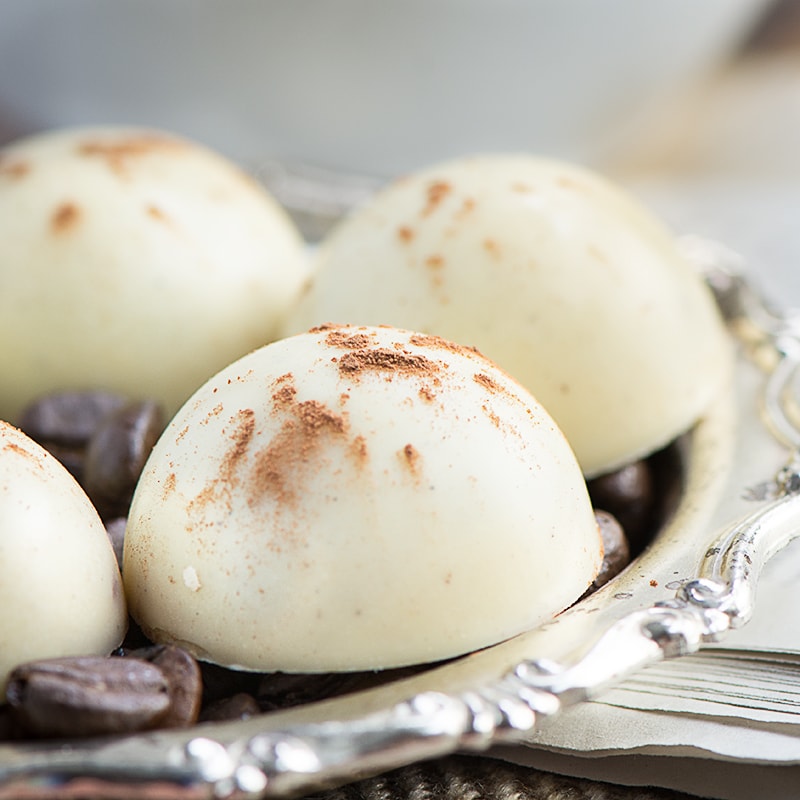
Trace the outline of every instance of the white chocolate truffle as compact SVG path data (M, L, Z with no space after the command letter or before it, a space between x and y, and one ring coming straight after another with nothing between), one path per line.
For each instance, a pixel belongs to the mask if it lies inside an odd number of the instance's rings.
M51 455L16 428L0 420L0 609L0 698L4 693L9 672L20 664L31 660L76 655L106 655L121 643L128 623L121 578L109 538L92 504L66 469Z
M305 248L296 229L271 196L230 162L200 146L160 132L134 129L65 129L24 139L0 151L0 418L15 420L22 406L34 397L54 390L102 388L160 400L170 414L200 385L230 361L275 338L307 275Z
M477 352L433 337L387 328L333 326L282 340L248 355L213 378L180 410L151 454L134 497L125 539L124 578L132 615L155 641L179 643L202 658L250 670L327 671L387 668L442 659L491 644L543 623L580 596L596 574L602 559L602 545L582 475L566 440L543 409L523 388Z
M326 322L390 324L439 335L480 349L531 391L561 426L587 477L605 472L656 450L690 427L702 414L729 374L732 351L710 292L679 253L674 238L643 207L604 179L571 165L524 156L482 156L444 163L393 183L334 230L321 247L314 283L289 320L288 333Z

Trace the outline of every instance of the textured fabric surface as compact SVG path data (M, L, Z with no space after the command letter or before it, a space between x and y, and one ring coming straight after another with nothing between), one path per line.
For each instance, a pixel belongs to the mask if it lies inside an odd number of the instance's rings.
M303 800L691 800L692 796L669 790L653 788L625 787L556 775L488 758L468 756L452 756L403 768L339 788L307 795Z

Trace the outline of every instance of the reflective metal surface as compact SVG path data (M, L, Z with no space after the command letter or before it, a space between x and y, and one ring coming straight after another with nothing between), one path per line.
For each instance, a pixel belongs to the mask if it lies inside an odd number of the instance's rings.
M682 443L685 477L680 503L652 545L617 578L543 627L415 677L350 696L233 723L201 725L187 731L166 731L124 738L50 745L0 745L0 797L106 797L123 791L128 798L281 797L459 750L482 750L497 742L521 743L565 707L593 698L644 665L694 652L747 621L752 612L760 568L776 552L800 533L800 470L794 449L800 444L794 387L800 361L800 325L796 316L769 309L734 269L730 255L708 243L687 242L687 251L704 271L734 332L744 346L731 389L723 394ZM754 399L760 391L761 413Z

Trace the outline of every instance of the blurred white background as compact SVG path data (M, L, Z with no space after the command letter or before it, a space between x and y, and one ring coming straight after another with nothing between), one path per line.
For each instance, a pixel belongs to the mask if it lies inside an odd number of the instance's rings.
M627 147L633 133L670 96L716 67L746 35L773 0L405 0L396 3L383 0L127 0L0 0L0 115L8 134L62 125L108 122L152 125L192 136L246 164L277 158L384 177L448 157L483 150L525 150L592 162Z

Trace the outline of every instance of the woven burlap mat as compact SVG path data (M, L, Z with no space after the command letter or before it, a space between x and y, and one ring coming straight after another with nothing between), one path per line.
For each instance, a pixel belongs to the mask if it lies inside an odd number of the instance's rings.
M653 788L625 787L556 775L490 758L469 756L452 756L417 764L338 788L307 795L303 800L693 800L692 796L670 790Z

